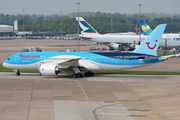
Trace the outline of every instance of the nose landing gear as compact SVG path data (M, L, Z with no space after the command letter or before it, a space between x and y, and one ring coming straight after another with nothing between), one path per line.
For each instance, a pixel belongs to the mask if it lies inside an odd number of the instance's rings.
M17 76L21 75L20 74L19 70L13 70L17 73L14 74Z

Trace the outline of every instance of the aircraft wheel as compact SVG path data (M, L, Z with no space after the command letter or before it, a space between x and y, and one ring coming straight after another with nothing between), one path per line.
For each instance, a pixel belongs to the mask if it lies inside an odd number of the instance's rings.
M73 74L72 76L73 78L77 78L77 74Z
M19 71L18 69L15 75L18 76L20 75Z
M19 73L14 74L17 76L18 76L21 74Z
M94 73L89 71L89 72L84 73L84 76L94 76Z
M91 71L90 76L94 76L94 73L92 72Z
M81 78L82 76L82 74L77 74L77 78Z

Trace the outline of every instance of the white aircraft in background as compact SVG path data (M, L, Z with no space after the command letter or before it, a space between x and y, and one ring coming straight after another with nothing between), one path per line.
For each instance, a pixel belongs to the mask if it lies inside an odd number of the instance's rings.
M160 44L160 47L165 47L165 40L167 40L167 47L180 47L180 34L170 33L164 33L162 36L162 40ZM153 31L152 30L150 27L144 20L140 20L140 24L144 35L151 35L149 34Z
M130 37L137 36L139 32L139 28L140 22L138 22L135 28L134 32L115 33L100 34L87 22L81 17L79 17L79 24L78 24L80 29L81 32L80 37L84 40L86 40L94 42L98 44L103 44L109 46L110 50L117 49L123 49L121 48L126 47L128 46L134 48L135 45L134 44L134 39L132 43L132 40L129 41L127 38L127 36L132 36ZM78 22L78 17L76 17L76 18L77 24ZM137 46L139 46L138 43L136 43L136 45ZM123 38L118 38L121 37Z
M119 49L121 50L126 47L135 48L139 47L140 42L142 42L149 36L147 35L141 35L141 38L139 42L139 35L135 34L127 34L129 33L123 34L100 34L87 22L81 17L79 17L79 26L81 33L80 37L85 40L87 40L98 43L103 44L109 46L110 49ZM180 45L180 41L177 41L180 39L180 35L179 37L174 37L164 36L166 37L162 37L162 40L164 41L161 41L159 47L165 47L165 41L167 38L167 47L179 47ZM76 17L76 20L78 24L78 22L78 17Z

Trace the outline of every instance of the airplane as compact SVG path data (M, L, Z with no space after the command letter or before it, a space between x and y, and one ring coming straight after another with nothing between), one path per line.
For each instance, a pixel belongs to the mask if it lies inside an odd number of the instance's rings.
M127 37L127 35L137 35L139 34L139 30L140 22L138 22L136 26L134 31L132 32L115 33L112 33L100 34L86 21L81 17L79 17L79 28L81 32L80 37L84 40L92 41L96 43L97 44L103 44L109 46L110 50L119 49L123 49L121 48L125 46L129 46L133 48L134 48L134 41L130 40L130 42L126 40L123 39ZM76 17L76 20L78 24L78 17ZM123 40L119 39L119 37L122 37ZM106 38L104 40L104 37L108 37ZM123 34L123 38L122 36ZM97 36L97 40L96 38ZM137 44L136 46L138 46ZM111 39L112 38L114 39Z
M141 27L144 35L151 35L149 34L153 31L152 30L148 24L143 20L140 20Z
M164 33L162 36L162 40L164 40L160 43L160 47L165 47L165 40L167 40L167 47L180 47L180 34L176 34L172 33L168 34L170 33ZM140 20L141 27L144 35L151 35L149 34L153 31L152 30L148 24L143 20Z
M109 46L110 50L117 49L122 50L126 47L130 47L132 49L139 47L140 43L145 40L148 36L149 35L141 35L140 40L139 39L139 35L135 34L127 34L129 33L123 34L100 34L87 22L81 17L79 17L79 27L81 32L80 37L84 40L86 40L102 44ZM159 47L165 47L165 41L163 40L167 40L167 47L176 47L180 46L180 41L177 40L180 40L180 34L179 37L173 37L173 38L168 36L162 37L162 40L164 41L161 41ZM76 20L78 24L78 22L78 17L76 17Z
M94 73L90 71L118 71L133 68L139 67L163 61L172 56L164 56L162 57L156 56L156 54L161 38L166 26L166 24L161 24L156 27L156 28L149 36L137 49L132 52L28 52L18 53L11 56L3 63L3 67L7 68L12 69L15 71L17 76L20 75L19 69L20 70L38 70L40 75L57 75L60 71L73 72L75 73L71 76L74 78L81 78L83 75L79 72L83 71L87 71L89 72L85 72L84 76L92 76L95 74Z

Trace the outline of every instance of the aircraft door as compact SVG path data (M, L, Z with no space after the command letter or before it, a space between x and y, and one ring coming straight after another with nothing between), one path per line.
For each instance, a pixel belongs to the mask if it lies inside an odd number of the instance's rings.
M95 58L95 56L91 56L90 59L92 64L94 62Z
M40 63L44 63L45 58L46 57L42 56L40 58Z
M128 64L129 62L129 56L125 56L124 59L124 64Z
M19 63L19 56L16 56L15 59L15 63Z

